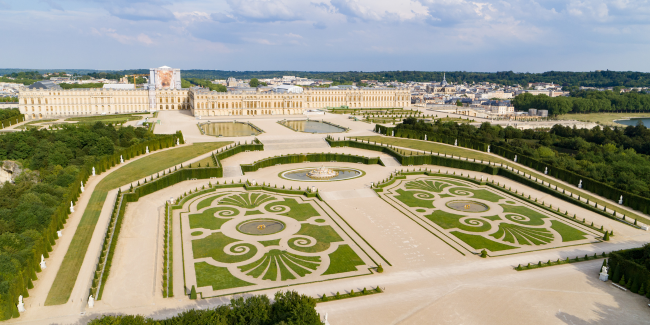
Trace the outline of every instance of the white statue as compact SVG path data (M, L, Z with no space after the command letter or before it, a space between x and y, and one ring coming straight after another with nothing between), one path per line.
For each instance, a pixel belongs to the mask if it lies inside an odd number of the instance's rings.
M21 294L19 297L19 301L17 307L19 312L25 312L25 309L23 301L23 297Z
M487 153L490 153L490 145L488 145L487 149Z
M455 139L454 147L455 146L457 146L457 139Z
M180 145L180 142L178 138L177 139L176 145Z
M62 231L60 230L58 231L57 232L57 237L60 238L62 237Z
M391 134L391 136L395 137L394 136L394 129Z
M45 269L46 267L46 263L44 259L44 257L42 254L41 259L40 265L41 269Z
M146 147L146 153L148 154L149 153L149 149L147 145Z
M323 325L330 325L330 323L328 321L328 313L325 313L324 319L323 323L325 324Z
M73 213L74 213L74 206L71 200L70 212Z
M545 169L544 174L547 175L548 173L548 167L545 167Z
M608 279L608 267L604 265L603 265L601 269L600 276L599 274L599 279L603 281L607 281Z
M482 175L480 181L483 182L483 177Z
M427 135L425 134L424 140L427 141Z
M92 295L90 295L88 299L88 304L89 308L93 308L94 306L94 299Z
M96 176L95 167L92 167L92 176Z
M120 163L124 163L123 157L121 154L120 159Z
M514 160L514 162L517 162L517 155L515 155Z
M582 189L582 180L580 180L578 186L579 189Z
M622 205L623 203L623 196L621 195L619 200L618 203Z
M82 193L85 191L84 184L83 186L83 181L81 181L81 188L80 189Z

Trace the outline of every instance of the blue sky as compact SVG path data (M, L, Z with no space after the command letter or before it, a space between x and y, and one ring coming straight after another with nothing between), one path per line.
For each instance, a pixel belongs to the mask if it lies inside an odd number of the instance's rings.
M348 71L408 70L443 71L497 71L510 70L518 72L617 70L650 71L650 0L476 0L194 0L182 1L160 0L0 0L0 25L4 45L0 55L0 68L76 68L109 69L149 68L165 65L185 69Z

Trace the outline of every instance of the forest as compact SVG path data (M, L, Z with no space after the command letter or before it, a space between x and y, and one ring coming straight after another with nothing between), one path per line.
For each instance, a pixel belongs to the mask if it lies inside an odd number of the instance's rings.
M553 116L570 113L622 112L650 112L650 93L633 91L624 93L618 93L608 90L604 91L590 90L571 91L570 97L558 96L560 97L550 97L546 95L533 95L529 93L524 93L517 96L511 101L516 110L522 111L526 111L530 108L535 108L539 110L548 110L549 115Z
M13 295L9 291L16 276L22 276L20 272L28 267L34 245L43 242L45 232L55 211L60 205L70 187L79 186L75 180L82 166L87 162L93 162L101 156L112 154L114 151L157 137L143 128L124 127L118 128L98 122L91 125L63 125L61 130L55 131L30 129L23 132L12 132L0 136L0 161L15 161L22 170L13 183L6 182L0 186L0 302L1 320L12 316L5 313L12 308L4 308L7 304L15 306L16 302L6 300Z
M267 295L254 295L246 298L240 297L231 299L230 304L221 306L211 309L190 309L171 318L160 320L155 320L141 316L120 315L116 316L108 315L90 321L88 325L143 325L147 324L164 325L206 324L217 325L312 325L321 325L320 316L315 309L316 303L315 299L292 291L284 292L280 291L275 293L274 302L270 301Z
M10 118L19 116L21 114L18 108L13 108L9 109L0 109L0 121L3 120Z
M11 102L9 103L14 102L18 102L18 98L16 97L0 97L0 102Z
M650 197L650 145L650 131L643 125L620 127L603 127L597 126L592 129L577 129L555 125L550 131L536 130L521 130L511 127L504 128L498 125L492 125L486 122L479 127L451 122L444 123L439 120L432 124L428 124L414 118L407 118L402 124L398 124L396 128L433 132L451 137L469 139L500 146L515 152L544 162L552 166L568 170L602 182L625 191L646 197Z

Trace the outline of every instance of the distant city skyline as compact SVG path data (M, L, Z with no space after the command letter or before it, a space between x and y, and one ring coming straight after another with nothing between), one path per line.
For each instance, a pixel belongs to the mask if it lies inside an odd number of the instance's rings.
M0 53L0 68L117 70L151 68L165 65L186 70L194 69L246 71L259 70L320 71L388 71L392 70L493 72L510 70L518 72L618 70L649 72L650 34L650 7L647 1L581 0L511 1L485 0L479 3L462 0L310 0L194 0L182 1L160 0L97 0L89 1L67 0L0 0L0 21L5 43L11 46Z

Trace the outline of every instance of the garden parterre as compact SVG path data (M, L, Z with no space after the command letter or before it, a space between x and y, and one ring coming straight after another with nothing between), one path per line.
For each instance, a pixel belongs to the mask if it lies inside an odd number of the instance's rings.
M338 223L334 218L335 212L316 198L308 198L304 196L238 189L211 189L184 202L182 209L175 212L181 219L186 288L195 286L202 297L209 297L347 277L371 274L370 268L377 265Z
M478 185L464 180L441 176L411 176L399 179L379 193L383 199L409 216L417 218L441 234L440 238L451 246L463 251L477 253L485 249L490 256L504 255L529 251L583 244L599 241L602 234L566 217L560 216L535 206L509 194L484 185Z

